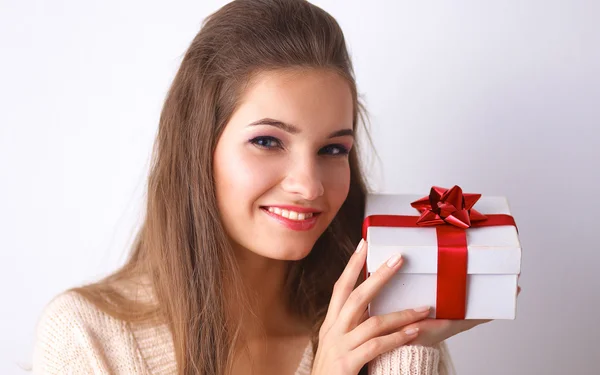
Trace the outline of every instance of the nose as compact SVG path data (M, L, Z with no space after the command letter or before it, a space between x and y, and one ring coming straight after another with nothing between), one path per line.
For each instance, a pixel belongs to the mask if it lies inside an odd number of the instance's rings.
M314 160L297 160L292 162L288 173L282 182L282 186L285 191L289 193L301 196L304 200L314 200L324 194L324 189L320 173Z

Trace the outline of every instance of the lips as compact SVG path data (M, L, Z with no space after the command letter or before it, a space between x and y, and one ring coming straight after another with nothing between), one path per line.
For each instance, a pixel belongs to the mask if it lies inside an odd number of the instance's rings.
M317 221L320 214L320 212L316 210L302 207L282 206L262 206L261 210L281 224L290 229L304 231L313 228Z
M283 217L292 220L296 220L300 221L311 218L314 213L312 212L301 212L290 209L287 209L278 207L274 207L270 206L271 207L265 207L269 212Z

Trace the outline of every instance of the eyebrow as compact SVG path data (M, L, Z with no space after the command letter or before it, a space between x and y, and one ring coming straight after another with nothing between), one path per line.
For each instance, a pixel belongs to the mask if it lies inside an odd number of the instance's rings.
M251 123L247 126L266 125L276 127L291 134L297 134L302 133L298 126L274 119L270 118L264 118L259 120L258 120ZM344 136L350 136L354 137L354 133L353 129L347 129L349 128L335 131L328 136L328 138L332 138Z

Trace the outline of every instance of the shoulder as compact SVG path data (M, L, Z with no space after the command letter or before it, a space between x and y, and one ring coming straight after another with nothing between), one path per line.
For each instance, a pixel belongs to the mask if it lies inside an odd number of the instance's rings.
M68 291L58 295L46 305L38 322L36 332L38 338L43 339L51 339L43 335L50 335L55 343L59 343L66 339L71 339L80 338L91 335L94 335L96 339L100 339L109 334L125 330L126 323L110 316L102 311L80 294L74 291ZM98 335L103 332L107 332L100 335Z
M38 374L73 373L125 373L121 367L132 370L131 373L139 373L135 360L135 343L127 323L112 317L102 311L77 292L69 291L57 296L46 305L37 324L33 360L33 372Z
M53 298L45 307L38 323L38 326L42 326L66 328L68 327L76 329L82 325L91 326L98 324L116 323L116 320L112 321L108 315L104 313L79 293L74 291L68 291L60 294Z

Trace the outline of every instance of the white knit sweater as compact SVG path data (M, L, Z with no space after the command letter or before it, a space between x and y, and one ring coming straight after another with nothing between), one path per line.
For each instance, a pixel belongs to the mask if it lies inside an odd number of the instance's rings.
M74 292L66 292L57 297L47 305L38 323L33 359L33 374L109 374L122 375L142 374L151 375L176 374L176 365L170 332L166 325L132 324L118 320L102 312L80 295ZM369 375L437 375L440 356L439 349L420 346L403 346L379 357L369 364ZM313 359L312 346L309 342L294 375L310 375Z

